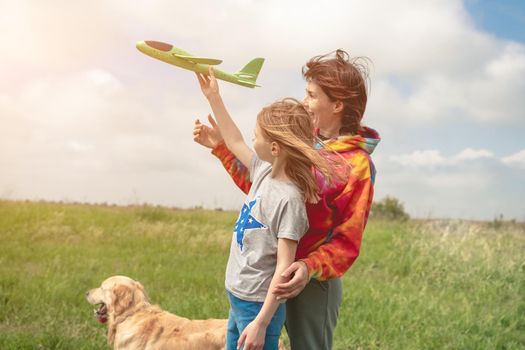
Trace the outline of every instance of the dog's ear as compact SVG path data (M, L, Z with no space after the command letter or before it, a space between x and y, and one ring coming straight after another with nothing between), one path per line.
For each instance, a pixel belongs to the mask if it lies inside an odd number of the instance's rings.
M113 296L112 305L113 303L114 312L115 316L121 315L125 311L132 306L134 299L134 294L131 288L125 285L117 285L112 289Z
M145 291L143 286L140 282L136 281L135 282L136 290L135 290L137 301L138 302L149 302L149 299Z

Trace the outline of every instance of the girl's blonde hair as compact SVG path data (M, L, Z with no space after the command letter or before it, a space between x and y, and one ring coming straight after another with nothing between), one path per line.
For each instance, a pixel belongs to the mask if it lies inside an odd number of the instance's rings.
M328 163L314 147L314 126L311 118L303 105L298 100L291 98L286 98L270 105L262 109L257 118L258 124L262 131L264 137L269 141L278 143L282 149L286 151L285 165L284 169L287 176L303 191L304 195L305 201L309 203L315 203L319 201L318 187L313 170L314 167L323 175L327 181L330 181L330 171Z

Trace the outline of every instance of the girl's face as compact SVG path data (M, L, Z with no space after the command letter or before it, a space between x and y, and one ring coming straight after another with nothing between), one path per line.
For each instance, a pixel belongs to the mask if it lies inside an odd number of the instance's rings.
M258 122L257 122L255 127L254 136L252 140L254 149L258 157L262 160L272 163L274 158L272 155L272 143L264 138L263 134Z
M318 84L312 81L308 81L306 88L306 95L303 101L303 103L313 119L314 125L322 130L330 127L335 120L336 114L334 111L336 107L336 102L330 100L330 99Z

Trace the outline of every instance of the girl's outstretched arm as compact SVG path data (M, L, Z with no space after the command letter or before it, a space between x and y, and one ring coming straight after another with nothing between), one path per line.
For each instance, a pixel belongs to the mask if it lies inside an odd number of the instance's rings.
M209 72L209 76L203 74L197 73L197 75L202 92L208 100L217 121L221 133L227 146L244 165L249 167L254 152L248 147L240 131L230 116L219 93L218 83L214 75L213 69L210 65Z

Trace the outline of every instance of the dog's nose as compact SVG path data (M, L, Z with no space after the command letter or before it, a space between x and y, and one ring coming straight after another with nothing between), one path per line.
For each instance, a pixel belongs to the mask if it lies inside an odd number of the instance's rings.
M85 294L86 298L89 294L89 291L88 290Z

